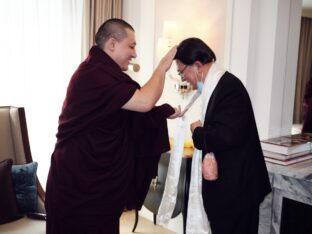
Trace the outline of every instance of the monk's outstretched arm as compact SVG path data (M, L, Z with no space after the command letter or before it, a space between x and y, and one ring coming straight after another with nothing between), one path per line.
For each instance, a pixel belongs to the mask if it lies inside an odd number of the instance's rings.
M140 112L145 112L149 111L153 108L160 97L163 91L165 80L165 75L169 68L170 68L176 53L176 47L173 47L161 60L153 73L151 78L147 82L141 89L137 89L131 99L121 108L125 109Z

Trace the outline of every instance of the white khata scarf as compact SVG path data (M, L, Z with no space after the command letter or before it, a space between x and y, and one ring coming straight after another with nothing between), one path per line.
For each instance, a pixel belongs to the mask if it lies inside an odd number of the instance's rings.
M167 175L164 193L157 215L157 223L161 225L167 225L172 216L176 201L177 193L177 188L182 159L181 155L183 155L184 141L187 123L186 117L183 117L178 120L178 126L174 138L174 143L170 158ZM191 172L191 179L190 183L186 230L186 234L211 234L209 222L203 206L202 193L202 151L195 149L193 154ZM201 115L201 122L204 123L206 111L211 95L225 71L216 64L214 62L210 68L204 83L201 98L202 98Z

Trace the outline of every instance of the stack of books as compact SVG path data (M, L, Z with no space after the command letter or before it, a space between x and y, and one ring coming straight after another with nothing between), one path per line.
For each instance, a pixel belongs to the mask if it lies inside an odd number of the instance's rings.
M262 140L261 143L262 148L265 159L265 161L282 165L289 165L310 159L312 158L312 133L304 133L300 134L297 134L272 138L266 140Z

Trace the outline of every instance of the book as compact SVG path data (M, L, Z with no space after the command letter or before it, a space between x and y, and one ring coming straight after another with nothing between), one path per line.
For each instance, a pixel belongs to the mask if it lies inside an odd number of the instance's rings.
M266 162L274 163L276 164L283 165L285 166L290 165L304 161L311 159L312 159L312 154L309 154L301 156L286 160L281 160L265 157L264 158Z
M286 155L289 155L312 150L312 133L301 133L303 134L298 134L283 136L272 138L265 140L261 140L261 146L263 150Z
M287 155L288 154L283 154L270 151L264 150L263 149L263 154L266 158L267 157L280 160L286 160L300 156L305 155L311 153L312 153L312 151L309 150L300 152Z

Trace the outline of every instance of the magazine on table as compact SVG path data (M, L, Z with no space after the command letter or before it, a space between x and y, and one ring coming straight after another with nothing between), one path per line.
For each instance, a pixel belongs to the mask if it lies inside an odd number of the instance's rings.
M307 152L311 152L312 150L312 133L301 133L303 134L298 134L282 136L268 139L266 140L261 140L261 146L263 150L286 155L303 154Z
M284 166L290 165L304 161L311 159L312 159L312 154L307 154L309 155L305 155L290 159L286 160L280 160L266 157L264 158L266 162L274 163L277 164L282 165L286 165Z

